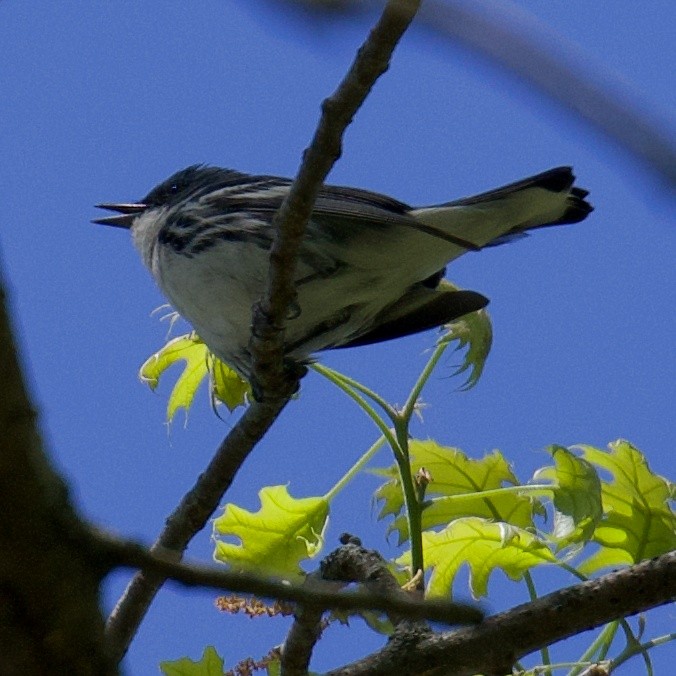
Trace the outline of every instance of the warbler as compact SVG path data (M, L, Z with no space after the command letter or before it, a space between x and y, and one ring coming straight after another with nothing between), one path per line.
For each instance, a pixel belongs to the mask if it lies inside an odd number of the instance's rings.
M291 362L304 363L317 351L375 343L438 327L485 306L489 300L478 292L452 289L443 279L446 264L462 255L524 236L528 230L583 221L593 208L585 199L589 192L575 186L571 167L559 167L479 195L431 206L413 207L387 196L361 189L324 185L319 192L298 257L295 274L297 297L285 329L285 355ZM288 178L248 174L212 166L194 165L175 173L137 202L96 205L118 213L93 222L130 229L137 249L156 282L177 312L188 320L212 352L248 380L253 366L249 346L253 304L262 296L268 272L269 252L275 235L271 220L292 185Z

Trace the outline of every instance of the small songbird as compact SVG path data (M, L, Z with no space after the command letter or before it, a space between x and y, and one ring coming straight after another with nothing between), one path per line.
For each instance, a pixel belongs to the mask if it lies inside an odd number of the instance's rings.
M510 241L535 228L581 222L592 210L585 190L575 187L571 167L559 167L515 183L471 197L432 206L413 207L383 195L359 189L325 185L320 189L298 257L295 278L297 298L286 325L285 354L292 362L303 363L319 350L362 345L392 339L444 325L467 313L483 308L489 301L477 292L452 290L443 280L446 264L465 253ZM98 204L98 207L119 213L93 222L129 229L146 266L171 304L190 323L212 352L248 380L251 374L250 336L252 307L264 291L273 237L272 219L292 183L288 179L247 174L222 168L194 165L172 175L138 202Z

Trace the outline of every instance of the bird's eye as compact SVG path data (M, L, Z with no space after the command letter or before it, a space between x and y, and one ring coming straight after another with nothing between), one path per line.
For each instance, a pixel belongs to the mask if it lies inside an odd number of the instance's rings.
M177 194L179 191L179 185L176 183L171 185L170 190L169 190L171 194Z

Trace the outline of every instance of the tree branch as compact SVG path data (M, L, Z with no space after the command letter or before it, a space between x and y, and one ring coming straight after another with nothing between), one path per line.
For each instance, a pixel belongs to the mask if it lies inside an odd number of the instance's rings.
M105 649L102 618L99 607L99 586L106 570L90 545L89 532L72 507L65 483L54 470L45 454L37 424L37 413L28 397L6 307L4 290L0 281L0 452L0 671L4 674L36 674L111 675L117 672Z
M572 111L645 166L672 189L676 186L676 140L669 129L669 121L658 117L638 91L629 86L625 78L591 58L589 54L538 19L523 7L509 0L455 0L451 2L440 0L426 0L419 14L419 22L435 35L470 49L501 67L510 75L520 78L536 90L563 106L567 113ZM377 5L382 4L382 0L339 0L320 2L316 0L286 0L287 4L303 8L308 19L320 20L320 14L331 20L336 13L366 11Z
M217 507L248 455L278 417L289 399L282 399L260 403L252 403L222 442L208 466L169 517L163 530L151 548L151 552L173 552L174 561L180 559L192 537L203 528ZM142 570L135 575L118 601L107 622L106 635L110 652L117 661L121 660L157 592L166 578L155 566L148 571Z
M510 672L515 661L540 648L616 619L632 615L670 602L676 595L676 551L575 586L564 589L491 617L475 627L439 634L413 642L405 635L393 638L384 649L350 665L332 671L326 676L372 676L396 673L424 673L429 676L470 676L479 673L489 676L501 676Z
M152 549L174 550L178 559L194 535L202 528L219 503L245 458L275 420L296 388L301 372L288 373L283 360L283 331L287 313L295 296L294 285L295 261L319 188L340 154L342 134L377 79L387 68L394 48L418 9L421 0L389 0L378 22L359 51L348 73L332 96L324 101L320 122L289 193L274 218L277 236L271 250L269 278L263 299L254 307L251 349L254 362L252 384L258 403L252 404L222 443L209 466L169 518L165 527ZM140 571L130 582L108 620L106 634L114 655L118 660L123 657L151 602L163 582L163 577Z
M249 593L261 597L318 606L324 609L365 610L378 610L389 613L400 614L413 619L428 619L450 625L457 624L473 624L482 620L482 613L472 605L435 601L418 601L401 592L394 594L382 588L374 589L367 592L337 592L334 581L330 579L322 584L319 580L308 586L296 585L255 574L228 571L218 567L194 563L187 564L177 561L175 552L155 548L151 550L137 543L120 539L92 530L92 536L108 568L124 566L145 569L149 575L176 582L184 586L210 588L232 592ZM344 548L340 548L325 558L327 562ZM335 565L322 563L322 567Z
M402 589L390 571L379 552L362 547L359 538L344 533L341 537L342 546L324 558L319 571L308 579L310 589L314 588L318 581L324 581L324 585L331 581L340 585L355 583L361 584L368 590L375 600L400 600L409 607L414 598ZM325 607L313 604L302 604L295 616L295 620L285 642L281 663L282 676L301 676L307 674L312 651L322 632L321 620ZM422 616L399 612L390 607L387 611L392 623L397 626L410 619L422 619ZM464 620L479 622L482 614L475 608ZM460 605L459 610L463 613L469 607ZM421 602L420 607L422 611L429 602Z

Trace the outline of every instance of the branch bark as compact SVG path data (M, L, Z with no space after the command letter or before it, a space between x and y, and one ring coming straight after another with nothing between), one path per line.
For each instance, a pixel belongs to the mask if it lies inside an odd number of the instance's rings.
M417 614L418 607L422 610L427 606L432 609L430 602L415 602L413 596L403 590L390 571L385 560L377 551L364 548L358 538L344 533L341 537L342 546L323 559L319 571L308 579L311 594L314 585L321 581L342 585L358 583L374 595L374 600L397 604L401 603L416 611L415 615L407 611L402 612L393 607L386 609L393 625L399 627L405 623L407 632L426 633L430 632L426 624L415 628L408 620L430 617ZM307 674L313 649L321 634L322 628L321 621L325 606L314 603L302 604L295 615L295 620L285 642L281 662L282 676L303 676ZM456 608L461 613L468 612L461 622L479 622L482 614L476 609L461 605ZM452 615L454 604L450 604L447 608Z
M321 585L317 582L310 588L303 585L296 585L255 574L228 571L221 567L192 563L183 563L176 560L175 552L158 549L152 551L137 543L118 539L106 534L94 531L92 536L97 542L97 547L105 558L108 567L127 567L142 568L153 575L190 587L212 588L218 590L253 594L260 597L320 606L325 609L362 610L372 609L414 618L423 618L447 624L472 624L482 620L482 613L472 605L452 603L445 601L419 601L409 597L399 590L399 594L393 593L391 588L367 586L368 592L336 593L333 574L329 573L325 584ZM325 562L336 556L336 551L326 557Z
M563 589L489 618L479 625L412 641L407 635L395 636L384 649L350 665L329 672L326 676L377 676L396 673L424 674L428 676L470 676L479 673L489 676L502 676L511 672L512 666L518 659L540 648L616 619L632 615L671 602L676 596L676 551L578 585Z
M0 281L0 452L0 672L9 676L28 674L39 676L43 674L104 675L118 673L105 648L102 617L99 608L99 585L107 570L92 545L88 531L71 504L66 486L47 459L37 425L38 415L28 397L5 303L5 294Z

